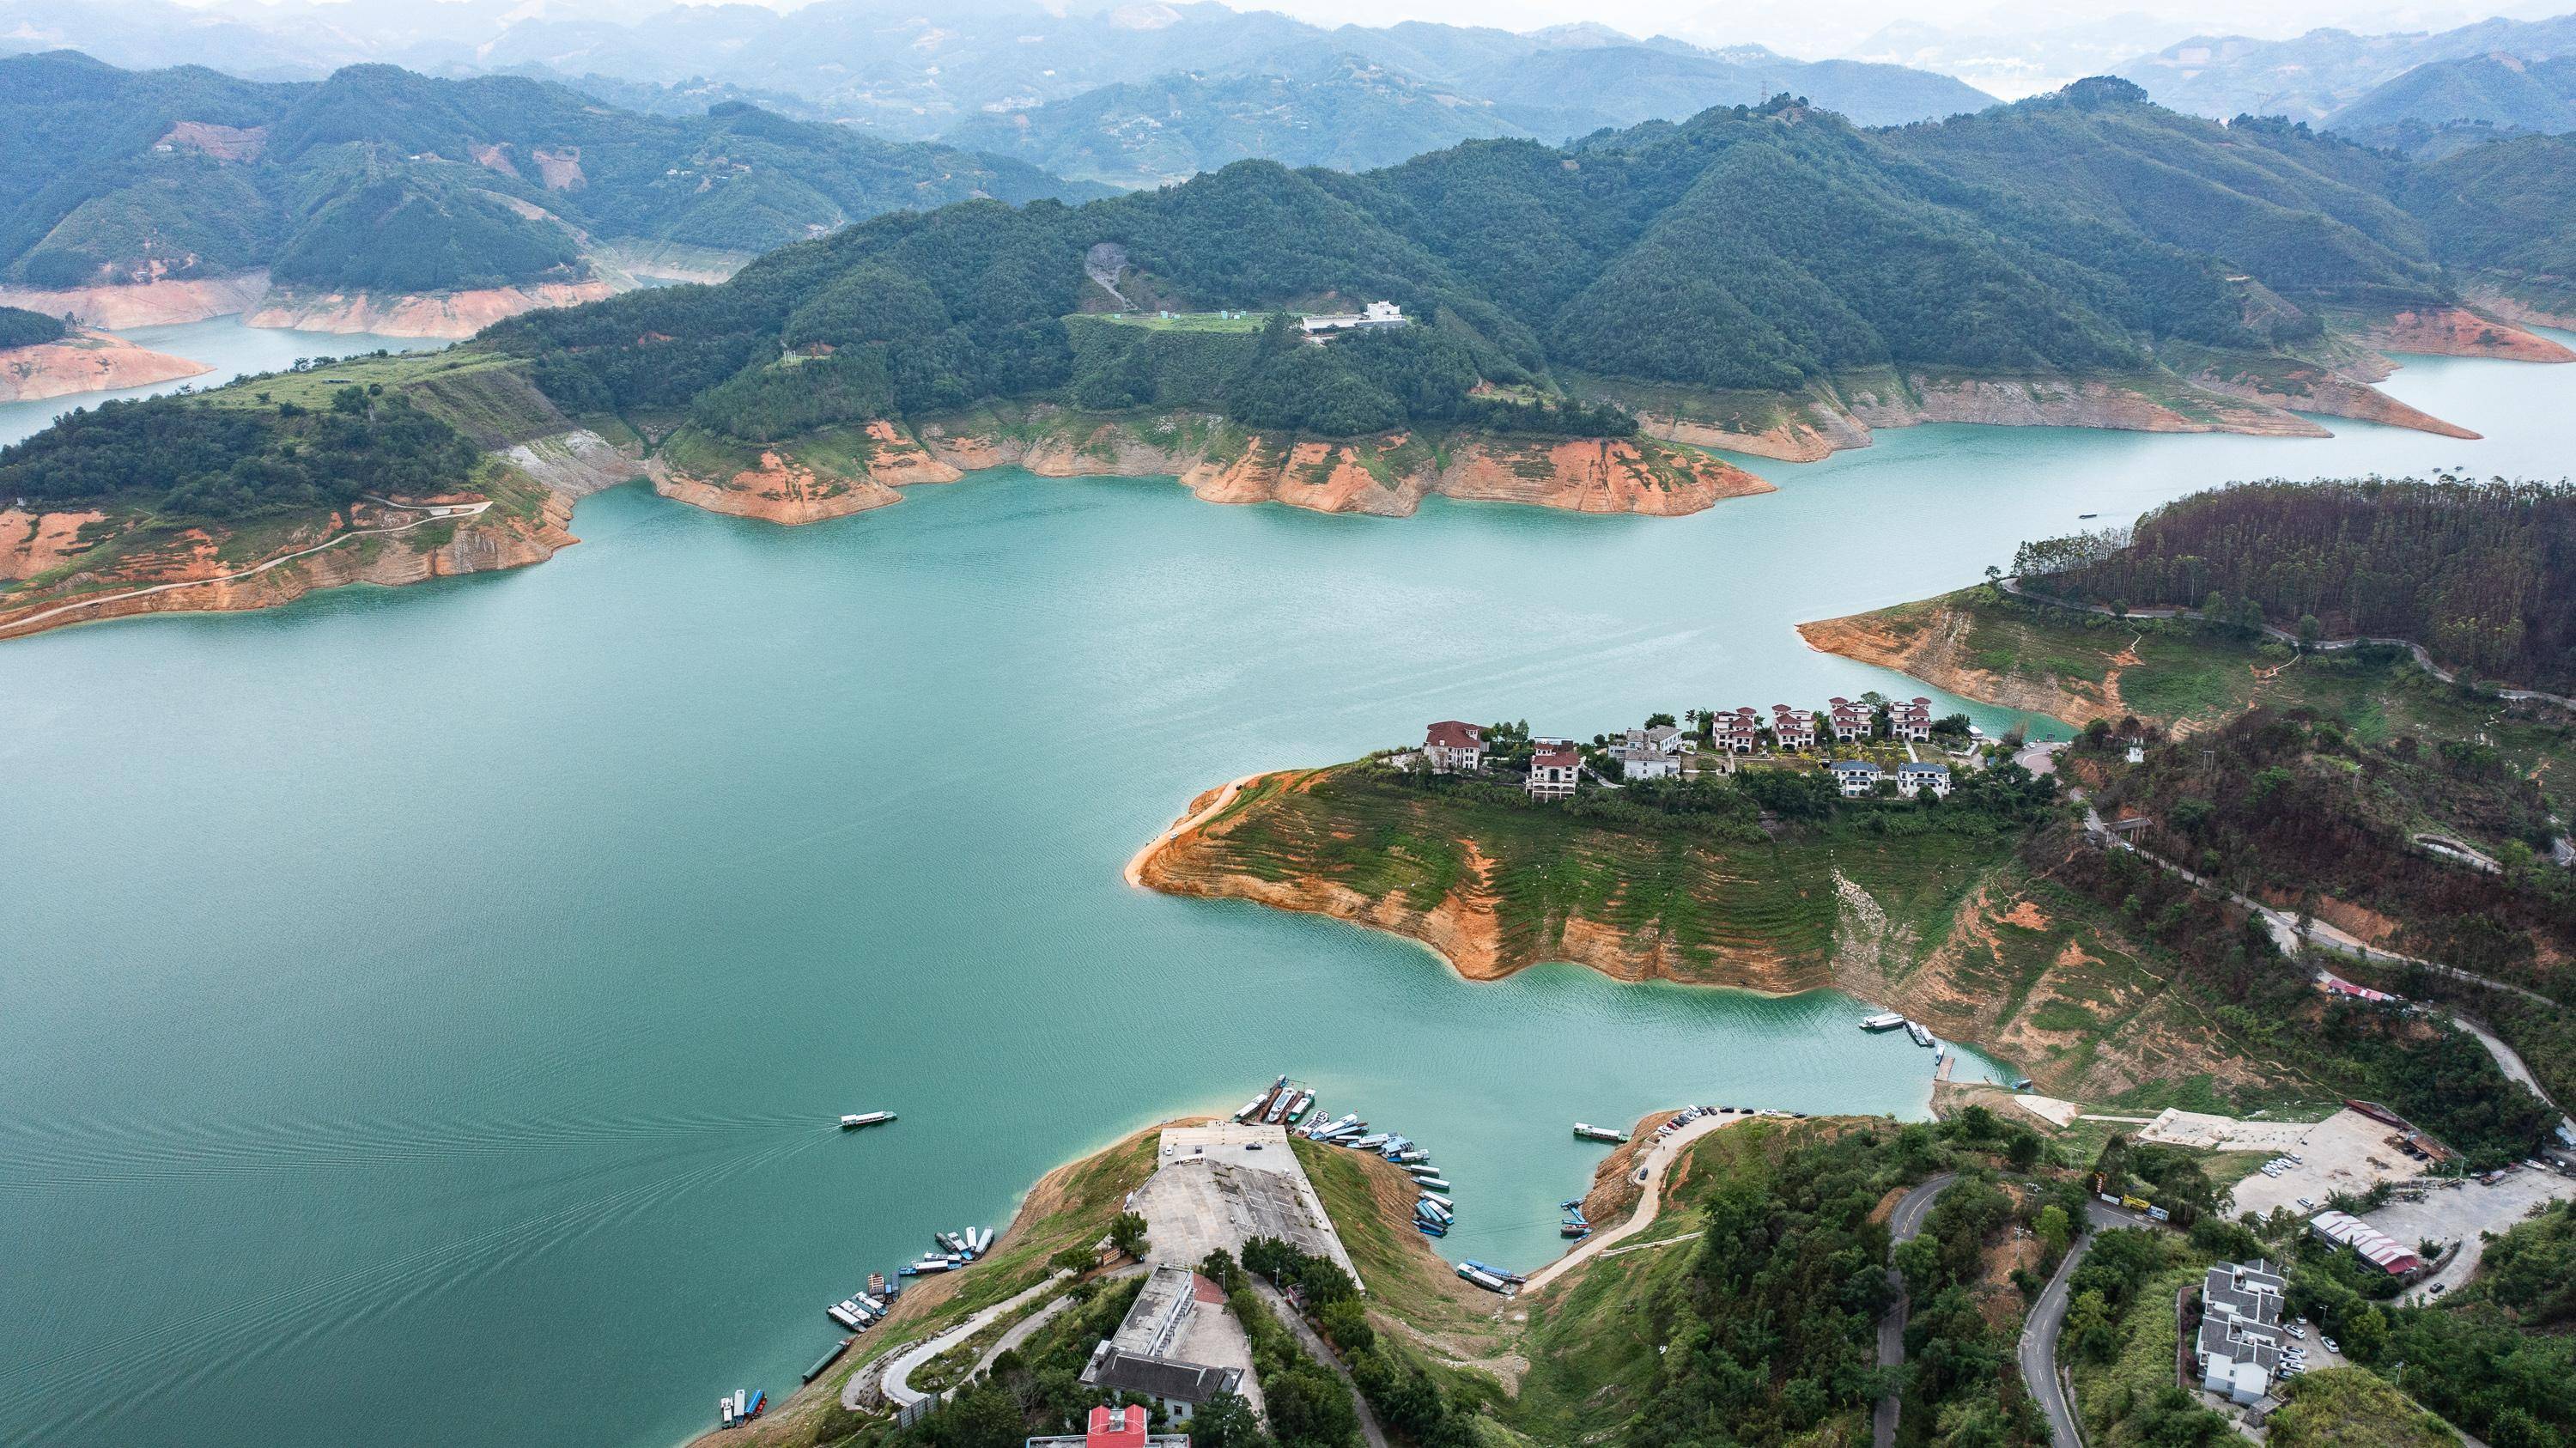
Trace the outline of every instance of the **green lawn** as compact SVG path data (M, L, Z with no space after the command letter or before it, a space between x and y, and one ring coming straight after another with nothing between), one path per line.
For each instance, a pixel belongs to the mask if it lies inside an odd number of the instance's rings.
M1260 312L1209 313L1201 312L1162 315L1141 313L1112 313L1086 314L1085 319L1138 327L1158 331L1236 333L1252 333L1261 330L1271 314Z

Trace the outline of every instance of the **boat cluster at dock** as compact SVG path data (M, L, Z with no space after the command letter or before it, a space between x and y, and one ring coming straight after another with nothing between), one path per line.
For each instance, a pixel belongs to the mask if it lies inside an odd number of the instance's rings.
M737 1389L731 1395L719 1395L719 1419L721 1427L730 1428L744 1425L763 1414L766 1406L766 1391Z
M1283 1074L1234 1115L1235 1122L1273 1124L1294 1128L1307 1140L1375 1154L1396 1165L1413 1179L1418 1194L1412 1212L1412 1225L1427 1236L1445 1237L1456 1219L1457 1204L1447 1193L1452 1188L1421 1146L1398 1133L1369 1131L1369 1123L1353 1112L1329 1120L1314 1112L1315 1092Z
M1879 1032L1902 1028L1918 1046L1934 1049L1937 1060L1948 1049L1933 1036L1929 1029L1897 1012L1882 1012L1864 1018L1859 1024L1864 1031Z
M893 1310L903 1290L901 1278L959 1270L989 1253L997 1235L991 1228L973 1227L953 1232L933 1231L934 1249L917 1261L898 1266L892 1274L870 1272L864 1287L827 1306L826 1315L851 1334L837 1341L801 1374L801 1382L811 1383L839 1360L857 1338L883 1321ZM765 1410L765 1392L739 1390L719 1398L719 1424L726 1428L744 1426ZM840 1115L838 1127L847 1132L896 1121L897 1114L886 1110Z

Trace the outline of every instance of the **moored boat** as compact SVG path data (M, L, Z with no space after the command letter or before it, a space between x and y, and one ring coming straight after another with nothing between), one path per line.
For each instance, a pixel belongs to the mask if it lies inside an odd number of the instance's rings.
M809 1383L826 1371L849 1347L852 1339L843 1338L802 1373L800 1381Z
M1901 1013L1890 1011L1875 1014L1865 1018L1858 1024L1862 1030L1875 1032L1898 1029L1906 1024L1906 1019Z
M1572 1128L1574 1136L1581 1139L1615 1144L1627 1142L1628 1134L1615 1128L1596 1126L1577 1121Z

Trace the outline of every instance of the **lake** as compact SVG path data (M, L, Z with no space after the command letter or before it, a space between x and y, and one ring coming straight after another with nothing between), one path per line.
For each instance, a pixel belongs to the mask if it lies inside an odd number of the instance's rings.
M2314 441L1927 426L1812 466L1751 461L1783 490L1673 521L1433 503L1408 521L1206 506L1166 481L1056 481L992 472L842 521L792 530L702 513L628 487L583 502L576 546L537 568L403 589L336 591L264 614L164 617L63 630L0 646L0 742L12 852L0 962L0 1439L46 1443L666 1445L708 1426L711 1396L740 1385L782 1394L834 1334L821 1307L951 1227L1001 1224L1036 1175L1164 1115L1232 1109L1280 1070L1432 1151L1462 1204L1448 1252L1533 1267L1556 1253L1555 1209L1599 1159L1566 1129L1689 1101L1921 1116L1931 1054L1854 1028L1855 1002L1618 984L1568 966L1473 986L1409 943L1327 921L1129 890L1119 867L1198 790L1257 768L1328 762L1416 738L1427 719L1511 717L1582 736L1668 711L1903 687L1897 676L1804 649L1790 626L1972 582L2019 542L2233 479L2434 469L2555 477L2576 448L2576 369L2424 359L2389 390L2490 436L2474 444L2349 423ZM834 1116L895 1109L897 1125L843 1137Z

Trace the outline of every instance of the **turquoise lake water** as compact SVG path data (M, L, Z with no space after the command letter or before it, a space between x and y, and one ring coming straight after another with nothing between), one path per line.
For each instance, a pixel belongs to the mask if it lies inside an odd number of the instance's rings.
M1566 1129L1687 1101L1920 1115L1931 1054L1854 1028L1855 1002L1618 984L1567 966L1473 986L1409 943L1322 920L1128 890L1119 867L1200 789L1254 769L1346 759L1445 717L1512 717L1586 736L1663 708L1811 700L1905 681L1803 648L1790 625L1957 587L2028 538L2237 478L2432 469L2558 477L2576 450L2576 369L2422 360L2390 390L2490 436L2472 444L2341 422L2330 442L1929 427L1812 466L1753 462L1783 490L1672 521L1433 503L1409 521L1207 506L1165 481L1055 481L988 473L849 520L792 530L709 515L627 487L581 504L578 545L538 568L397 590L341 590L267 613L119 621L0 645L0 815L13 848L0 897L0 1442L230 1444L669 1444L708 1425L709 1398L739 1385L782 1394L833 1335L823 1303L925 1247L931 1229L1000 1224L1034 1176L1164 1115L1233 1108L1278 1070L1430 1148L1463 1204L1449 1251L1533 1267L1556 1252L1554 1202L1581 1189L1597 1156ZM845 1138L831 1118L861 1108L900 1111L896 1126Z

